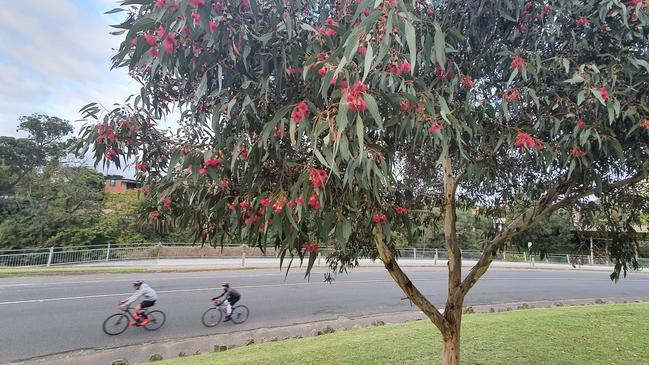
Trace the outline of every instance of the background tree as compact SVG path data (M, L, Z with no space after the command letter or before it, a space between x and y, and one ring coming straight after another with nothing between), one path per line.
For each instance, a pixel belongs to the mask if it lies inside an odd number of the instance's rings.
M66 143L63 138L73 132L73 128L68 121L55 117L39 114L19 117L18 131L27 133L27 138L18 138L6 136L0 136L0 175L0 195L6 195L29 173L54 161L58 161L65 153Z
M104 195L103 191L104 179L102 174L91 169L80 167L70 167L63 165L56 164L45 167L41 173L28 173L17 186L14 197L3 202L13 207L0 221L0 247L12 248L59 245L69 245L73 242L59 238L50 242L52 236L63 229L68 229L72 226L87 226L96 220L101 213L101 205ZM86 238L82 241L87 244L97 241Z
M126 11L126 20L117 26L125 38L113 60L115 67L127 67L143 87L130 103L108 111L93 103L83 108L84 116L100 120L84 129L81 153L91 145L98 162L119 164L132 156L139 158L138 167L157 199L156 218L195 228L209 237L242 236L264 248L269 237L285 259L308 257L307 275L322 243L335 247L327 259L335 271L356 265L358 257L379 257L397 284L443 334L443 364L458 364L462 307L465 296L485 272L496 255L511 238L557 210L594 196L626 196L626 189L646 177L649 158L647 149L649 70L646 8L639 0L482 1L335 1L298 0L158 1L125 2L112 12ZM448 253L448 297L443 311L438 310L409 279L395 260L392 231L413 226L408 211L439 208ZM496 217L503 206L522 212L489 238L480 261L463 276L457 225L457 208L475 205L495 207L489 214ZM181 110L179 131L165 134L155 124L173 108ZM617 272L625 270L630 246L619 241L612 253ZM639 215L625 215L623 229Z
M570 213L564 210L558 210L542 221L538 222L526 230L512 237L512 243L518 251L527 251L533 254L538 254L542 260L548 255L554 253L570 253L574 251L573 236L573 219ZM528 242L532 242L532 247L528 250Z

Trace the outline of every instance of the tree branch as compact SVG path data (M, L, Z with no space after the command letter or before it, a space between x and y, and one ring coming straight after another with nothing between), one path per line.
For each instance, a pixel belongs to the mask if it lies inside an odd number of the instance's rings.
M445 320L439 311L413 284L409 278L402 270L395 259L385 241L383 231L381 225L375 225L372 232L374 242L379 254L379 256L385 267L394 280L408 297L432 322L432 323L443 332L447 325Z
M462 282L461 287L461 291L464 296L467 293L487 270L494 259L498 249L502 248L507 240L520 231L525 229L535 223L542 218L561 208L565 207L578 199L583 198L598 192L598 187L584 190L573 195L566 194L563 198L556 202L552 203L559 194L558 190L563 187L568 193L572 187L570 184L566 185L566 181L563 178L548 189L548 194L542 198L510 224L491 241L476 264ZM647 175L646 166L649 164L645 163L644 168L634 175L626 179L618 181L607 186L610 189L617 189L627 187L645 179Z

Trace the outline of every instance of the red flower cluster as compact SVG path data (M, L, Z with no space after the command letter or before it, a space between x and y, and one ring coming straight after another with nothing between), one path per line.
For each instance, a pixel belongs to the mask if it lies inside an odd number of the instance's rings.
M606 101L609 99L609 94L608 90L604 87L600 87L598 90L600 94L601 95L603 100Z
M308 104L304 101L300 101L294 108L291 114L291 118L294 120L296 124L299 124L303 118L305 118L308 116L309 110Z
M204 162L203 167L204 168L199 169L199 173L202 174L207 174L208 171L207 168L212 167L218 169L220 168L223 161L221 158L211 158Z
M583 151L579 146L575 146L570 152L570 156L574 158L579 158L584 156L587 155L587 152Z
M175 49L177 46L177 41L173 35L174 34L168 33L163 42L163 46L166 52L169 53L173 53Z
M140 162L136 163L136 170L141 171L146 171L149 167L149 166L148 162L147 162L143 161L145 162Z
M268 198L263 198L260 200L260 204L264 207L268 207L270 204L270 199Z
M403 215L407 214L407 209L403 207L395 207L395 212L399 215Z
M228 180L224 178L225 179L221 179L219 185L220 183L220 188L223 190L227 190L229 187L229 182Z
M251 6L249 0L241 0L242 9L247 12L250 11L251 11Z
M239 156L243 162L248 160L248 156L249 152L248 148L244 147L240 147L239 152Z
M282 212L283 208L286 203L286 199L284 198L280 198L274 203L272 207L275 214L279 214Z
M149 218L153 220L157 220L160 216L162 214L158 211L153 211L149 213Z
M311 253L316 251L319 249L319 245L316 243L310 244L306 242L304 244L303 242L303 247L307 253Z
M313 190L311 197L308 199L307 204L314 209L320 209L321 207L319 199L319 195L318 195L316 190Z
M405 112L413 108L413 104L408 100L404 100L400 102L399 107L399 108L401 112Z
M358 52L361 56L365 56L366 54L367 49L366 46L362 45L361 44L358 48Z
M514 146L522 148L528 148L533 147L541 151L544 147L543 143L540 139L536 139L532 137L532 136L528 134L523 132L519 132L514 142Z
M645 119L640 123L640 127L645 129L649 130L649 119Z
M475 86L475 82L472 78L471 76L465 76L461 81L461 85L462 85L470 89L474 88Z
M171 197L167 197L162 200L163 211L164 210L169 210L171 207L172 202L172 198Z
M583 119L579 119L576 123L577 126L581 129L585 128L586 126L586 124L584 120Z
M209 25L210 32L214 32L218 27L218 22L214 21L215 20L210 20Z
M583 16L579 18L574 22L579 26L587 26L589 23L589 21L587 17Z
M156 45L158 40L156 36L152 34L148 33L144 35L145 42L146 41L150 46L154 46Z
M198 12L193 12L191 15L195 23L200 23L201 18L201 14Z
M230 203L228 203L227 206L228 209L232 211L236 210L236 204Z
M162 8L165 7L166 3L166 0L156 0L156 5L158 8Z
M196 8L200 6L204 5L205 1L206 0L189 0L187 1L190 6Z
M331 28L322 27L320 31L329 37L333 37L335 34L335 30ZM338 24L334 19L330 18L329 18L325 20L325 24L327 25L334 26L338 26Z
M106 142L108 144L114 144L117 140L115 132L112 126L109 126L107 132L104 124L99 124L98 127L98 137L96 138L96 142L98 143L102 143Z
M525 61L522 57L518 56L511 62L511 66L514 68L520 68L524 66L525 66L526 62Z
M324 66L322 66L318 71L318 75L321 77L325 77L327 73L327 68Z
M520 99L520 95L521 96L519 89L515 89L505 94L505 99L508 101L514 101Z
M388 71L389 71L397 75L401 75L402 73L406 73L410 71L412 66L411 65L407 60L404 60L401 64L395 63L390 63L388 66Z
M440 131L442 127L439 123L437 123L432 125L428 128L428 132L431 133L436 133Z
M366 86L362 82L358 81L350 88L345 88L347 91L347 98L348 106L350 110L358 111L362 111L367 109L366 103L363 98L364 94L366 91Z
M328 177L328 175L326 171L321 169L311 168L310 171L309 176L309 180L311 183L314 189L322 189L324 188L324 184L326 181Z
M446 81L448 78L448 73L444 72L443 68L439 65L436 65L435 68L435 75L444 81Z
M385 214L374 214L372 218L373 222L376 223L383 224L387 222L387 219Z

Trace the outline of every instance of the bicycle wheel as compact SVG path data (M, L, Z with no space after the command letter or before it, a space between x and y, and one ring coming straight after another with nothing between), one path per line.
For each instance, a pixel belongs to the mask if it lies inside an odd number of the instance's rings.
M163 312L159 310L155 310L147 313L147 316L149 320L149 322L144 325L144 329L150 331L154 331L162 327L166 320L166 316Z
M233 323L238 324L240 324L246 321L249 315L249 308L244 305L238 305L240 306L235 306L233 309L230 317Z
M103 322L102 328L105 333L109 335L118 335L124 332L128 328L129 324L129 317L125 314L121 313L117 313L110 316Z
M222 317L222 312L216 307L212 307L214 308L210 308L205 311L202 317L202 322L204 326L209 327L213 327L217 325L221 321Z

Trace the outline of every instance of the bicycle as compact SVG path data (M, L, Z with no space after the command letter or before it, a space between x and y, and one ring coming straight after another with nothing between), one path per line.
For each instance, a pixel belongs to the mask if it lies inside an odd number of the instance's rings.
M131 321L135 321L130 307L126 307L122 313L117 313L110 316L105 320L102 326L104 333L111 335L118 335L126 331ZM163 326L166 320L166 314L160 310L154 310L149 312L145 309L145 313L149 321L144 325L134 324L134 326L141 327L148 331L153 331L157 330Z
M202 317L202 322L204 326L209 327L214 327L220 323L224 315L226 315L226 307L220 301L211 308L207 309L204 313ZM236 324L241 324L247 320L250 312L247 306L243 305L237 305L232 308L232 312L230 316L231 321Z

